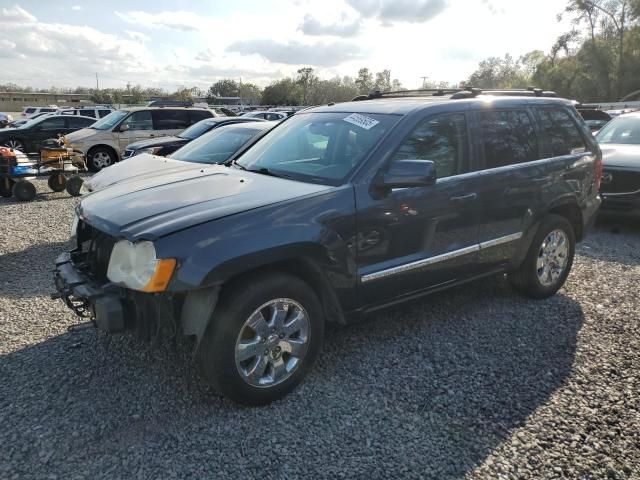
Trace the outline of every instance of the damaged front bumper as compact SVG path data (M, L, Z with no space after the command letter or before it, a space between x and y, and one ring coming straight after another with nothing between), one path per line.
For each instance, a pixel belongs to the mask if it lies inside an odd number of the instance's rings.
M123 299L123 289L109 283L102 287L74 266L70 253L66 252L58 257L55 264L54 281L57 292L51 297L62 299L69 308L79 317L91 319L99 329L110 333L123 332L126 327L126 314Z

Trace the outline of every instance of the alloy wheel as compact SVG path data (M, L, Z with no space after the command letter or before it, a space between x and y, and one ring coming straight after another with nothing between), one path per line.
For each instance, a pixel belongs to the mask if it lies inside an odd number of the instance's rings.
M105 168L111 165L112 161L111 156L105 151L98 151L93 154L92 158L94 166L99 169Z
M542 286L549 287L554 285L563 274L567 266L569 257L569 240L567 234L562 230L553 230L546 237L540 248L536 267L539 280Z
M235 361L238 372L245 382L255 387L271 387L281 383L291 377L303 360L308 349L310 334L310 324L309 317L305 309L297 302L293 300L280 298L271 300L254 311L245 322L242 327L236 343L235 352Z

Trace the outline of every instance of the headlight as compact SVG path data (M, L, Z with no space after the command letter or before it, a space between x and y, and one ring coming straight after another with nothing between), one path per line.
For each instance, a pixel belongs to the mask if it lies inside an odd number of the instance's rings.
M144 153L150 154L152 155L156 155L161 151L163 147L159 146L155 147L150 147L135 151L133 155L134 156Z
M79 223L79 218L77 214L73 216L75 217L74 218L71 226L70 233L70 238L72 238L76 237Z
M144 241L133 243L126 240L121 240L116 243L112 251L107 272L107 276L111 282L125 286L131 289L146 292L161 292L165 290L174 271L176 263L175 259L157 259L155 248L152 242Z

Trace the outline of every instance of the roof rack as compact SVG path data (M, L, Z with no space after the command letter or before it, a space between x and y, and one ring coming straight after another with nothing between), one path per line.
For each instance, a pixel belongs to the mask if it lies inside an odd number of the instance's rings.
M385 92L375 91L367 95L359 95L351 101L376 100L374 99L386 98L419 97L417 96L437 97L450 95L449 99L463 99L474 98L480 95L511 96L557 97L556 93L552 91L545 91L542 89L534 87L530 87L526 89L483 89L472 87L463 87L465 88L447 89L422 89Z

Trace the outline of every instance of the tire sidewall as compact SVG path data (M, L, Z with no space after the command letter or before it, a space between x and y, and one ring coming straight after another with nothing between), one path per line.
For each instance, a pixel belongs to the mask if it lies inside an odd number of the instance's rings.
M284 396L296 387L306 375L312 366L321 348L324 332L324 319L320 301L308 285L294 276L274 274L257 277L243 295L232 295L226 299L222 297L198 350L199 362L207 379L211 381L215 389L236 401L251 405L264 405ZM241 328L252 313L262 305L276 298L289 298L301 304L309 316L309 343L307 353L295 372L288 378L275 386L262 388L251 386L244 381L237 369L235 361L235 347Z
M107 167L101 167L97 166L94 162L94 155L100 152L104 152L110 157L111 161L110 166L114 164L116 160L114 157L113 153L106 148L102 147L97 147L90 150L88 154L87 165L88 169L93 172L98 172Z
M13 185L13 195L17 200L22 201L30 201L34 199L36 195L36 191L35 186L31 182L24 180L20 180Z
M576 242L574 229L569 222L563 217L552 215L545 219L540 226L533 240L529 254L526 260L525 268L527 269L528 283L532 293L535 297L544 298L551 296L557 292L565 283L571 271L574 259L575 253ZM567 264L563 272L556 282L552 285L546 286L541 283L537 273L537 265L538 257L542 244L549 234L555 230L562 230L567 236L569 240L568 257Z

